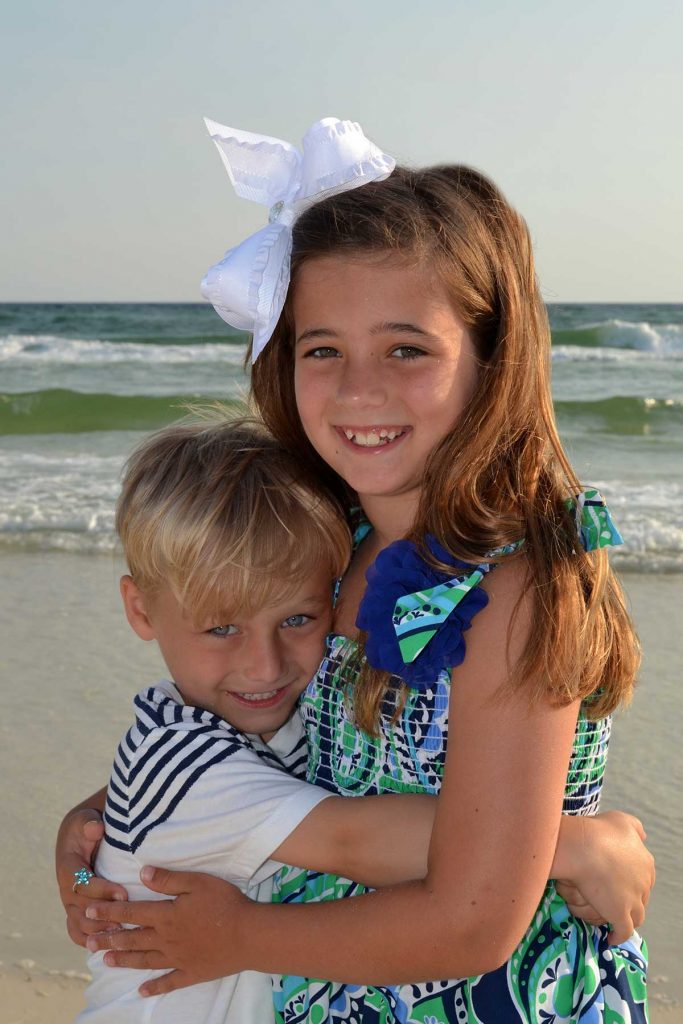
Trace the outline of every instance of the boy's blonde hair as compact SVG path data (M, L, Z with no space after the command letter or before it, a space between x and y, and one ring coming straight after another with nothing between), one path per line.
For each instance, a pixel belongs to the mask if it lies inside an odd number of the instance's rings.
M267 432L257 420L230 420L215 417L180 421L147 437L133 452L125 466L122 490L116 509L116 525L130 573L141 590L150 596L168 586L195 623L220 621L239 611L246 614L285 597L321 566L329 566L330 581L344 572L350 556L350 534L340 507Z

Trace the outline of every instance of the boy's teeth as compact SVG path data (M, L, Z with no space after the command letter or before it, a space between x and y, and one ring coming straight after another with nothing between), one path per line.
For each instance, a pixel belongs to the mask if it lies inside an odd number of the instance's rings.
M373 430L366 432L345 429L344 433L349 440L360 446L375 447L392 441L398 436L402 434L402 430L397 430L382 428L379 431Z

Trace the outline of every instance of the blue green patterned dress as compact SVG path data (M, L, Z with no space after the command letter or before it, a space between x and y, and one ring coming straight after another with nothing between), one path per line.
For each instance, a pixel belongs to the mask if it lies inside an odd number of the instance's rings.
M595 928L574 918L549 882L530 927L509 962L497 970L474 978L395 986L363 986L286 976L276 982L274 996L278 1024L510 1024L599 1024L633 1024L647 1020L645 943L637 934L619 947L608 947L605 928ZM448 735L449 674L443 671L430 689L411 690L398 722L391 724L394 707L389 698L383 710L378 739L356 730L348 712L354 672L345 666L353 641L332 635L318 673L303 695L301 707L309 744L308 781L347 797L387 793L438 793L443 775ZM611 725L610 718L592 722L581 713L578 720L565 791L564 811L573 814L594 814L598 808ZM292 867L283 869L275 881L275 902L307 902L345 898L368 891L347 879Z

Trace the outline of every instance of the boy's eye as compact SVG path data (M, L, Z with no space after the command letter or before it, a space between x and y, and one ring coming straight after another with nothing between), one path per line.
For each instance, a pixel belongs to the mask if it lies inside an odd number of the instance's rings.
M296 628L304 625L311 621L311 617L304 614L296 614L285 619L282 625L289 628L293 627Z
M225 637L231 635L233 635L238 632L237 627L233 625L226 625L222 626L216 626L206 631L211 635L219 637Z

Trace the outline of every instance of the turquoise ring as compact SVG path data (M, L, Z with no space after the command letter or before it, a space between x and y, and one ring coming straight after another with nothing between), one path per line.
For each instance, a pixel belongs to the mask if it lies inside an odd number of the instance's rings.
M73 872L75 880L72 886L72 892L77 893L79 885L87 886L92 878L95 877L95 873L85 868L81 868Z

